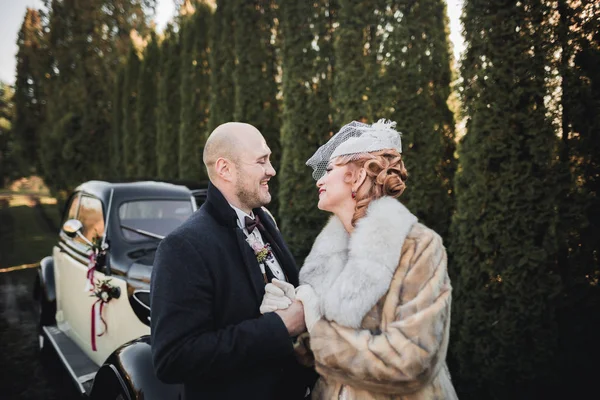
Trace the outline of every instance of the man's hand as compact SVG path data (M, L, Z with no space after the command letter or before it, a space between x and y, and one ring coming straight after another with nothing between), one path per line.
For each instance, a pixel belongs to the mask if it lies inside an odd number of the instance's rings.
M279 315L288 330L290 336L296 336L305 331L306 331L306 327L304 319L304 311L302 303L299 301L294 301L287 309L283 310L278 310L274 312Z
M275 278L272 279L272 284L281 289L286 297L288 297L291 301L295 300L295 291L296 291L295 287L291 284L285 281L281 281Z
M265 286L265 294L259 310L262 314L275 311L279 309L286 309L292 304L292 300L285 296L284 291L278 287L271 283L270 283Z

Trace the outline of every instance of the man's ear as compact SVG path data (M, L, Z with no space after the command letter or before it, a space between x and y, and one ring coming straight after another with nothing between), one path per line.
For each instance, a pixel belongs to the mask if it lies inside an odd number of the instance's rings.
M233 175L234 171L233 170L234 166L232 162L225 158L222 157L217 159L215 163L215 171L218 176L222 179L226 181L233 181Z
M366 178L366 172L365 168L360 168L357 174L356 173L356 178L354 183L353 186L353 191L357 191L360 186L365 182Z

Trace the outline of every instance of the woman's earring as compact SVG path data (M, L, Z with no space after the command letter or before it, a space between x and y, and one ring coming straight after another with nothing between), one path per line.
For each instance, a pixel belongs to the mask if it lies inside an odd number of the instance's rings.
M357 198L356 197L356 192L354 191L353 190L351 194L353 199Z

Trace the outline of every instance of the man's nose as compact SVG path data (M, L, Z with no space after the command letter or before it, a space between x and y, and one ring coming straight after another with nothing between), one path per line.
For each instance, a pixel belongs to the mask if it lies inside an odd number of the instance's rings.
M270 161L269 161L267 166L266 173L267 175L271 176L275 176L276 174L276 172Z

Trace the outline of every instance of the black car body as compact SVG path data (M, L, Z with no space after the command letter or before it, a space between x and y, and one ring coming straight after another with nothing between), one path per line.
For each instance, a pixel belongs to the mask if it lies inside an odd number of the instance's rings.
M157 380L153 371L150 353L149 322L150 317L149 288L155 250L162 238L186 220L205 199L206 189L153 181L122 183L91 181L77 187L66 203L58 239L51 256L46 257L40 262L34 293L39 305L40 347L43 353L53 346L67 368L81 392L95 399L160 399L179 398L181 388L177 385L166 385Z

